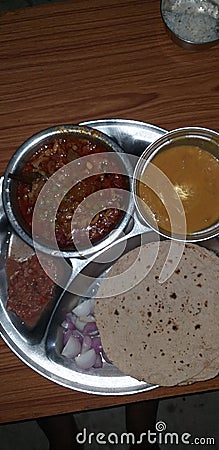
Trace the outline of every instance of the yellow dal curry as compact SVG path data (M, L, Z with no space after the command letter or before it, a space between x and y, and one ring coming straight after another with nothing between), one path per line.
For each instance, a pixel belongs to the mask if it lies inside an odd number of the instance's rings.
M217 222L219 217L219 161L215 156L199 147L194 145L174 145L157 154L151 162L156 166L168 177L181 200L184 208L187 224L187 232L188 234L203 230ZM169 232L171 229L169 217L166 208L161 200L162 194L158 197L152 190L141 181L138 188L138 195L150 209L155 220L159 228ZM146 168L142 175L142 181L144 178L144 174L148 170Z

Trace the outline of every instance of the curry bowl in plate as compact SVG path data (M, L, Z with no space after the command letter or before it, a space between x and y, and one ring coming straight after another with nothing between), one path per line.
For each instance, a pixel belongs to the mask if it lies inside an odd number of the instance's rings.
M119 236L128 223L133 206L133 202L130 193L130 178L132 174L132 168L127 157L117 143L103 133L86 126L74 125L62 125L44 130L34 135L20 146L10 160L5 173L3 185L3 202L6 215L13 229L25 242L41 251L57 256L61 255L65 257L86 256L104 248Z
M134 200L140 219L163 236L183 241L200 241L214 237L219 233L219 133L208 129L196 127L188 127L170 131L149 146L142 155L136 166L133 180Z

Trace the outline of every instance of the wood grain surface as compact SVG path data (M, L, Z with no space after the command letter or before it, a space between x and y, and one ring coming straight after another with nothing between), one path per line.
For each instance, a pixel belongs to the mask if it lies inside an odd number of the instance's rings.
M41 376L25 365L2 343L0 346L0 381L1 385L0 396L0 422L3 423L65 413L70 412L83 411L113 406L157 398L163 398L189 394L200 392L216 390L219 388L219 382L218 378L205 382L199 382L188 386L169 388L158 388L141 394L122 396L101 396L82 393L60 386Z
M74 0L74 2L52 4L0 14L0 174L4 173L7 162L18 146L35 132L53 125L105 118L125 118L145 121L167 129L185 126L201 126L219 130L219 46L200 52L187 51L173 44L167 35L161 20L158 0L82 0ZM37 374L17 358L2 341L0 347L0 422L7 422L53 414L97 408L158 397L163 397L219 389L219 378L183 387L153 390L148 393L122 397L104 397L79 393L57 385Z

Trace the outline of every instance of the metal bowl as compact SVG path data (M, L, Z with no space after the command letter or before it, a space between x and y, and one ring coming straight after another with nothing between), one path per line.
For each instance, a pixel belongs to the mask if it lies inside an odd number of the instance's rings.
M67 248L61 249L55 245L49 245L40 239L33 238L33 234L26 226L21 214L17 198L17 188L18 184L16 180L11 178L11 175L21 172L22 168L32 155L43 146L54 141L55 138L74 137L85 139L98 144L105 148L107 152L113 152L118 160L121 172L128 177L129 184L129 188L131 188L130 180L133 174L133 170L127 154L125 154L116 142L103 133L86 126L74 125L63 125L59 126L55 126L39 132L31 137L20 146L10 160L6 169L3 182L3 204L6 216L13 229L26 243L40 251L54 256L71 257L86 257L95 253L104 248L119 237L130 221L130 217L134 206L132 197L128 192L124 212L122 218L116 225L114 229L104 238L93 245L86 248L82 252L77 249L71 249Z
M180 191L180 186L184 187L183 182L184 178L181 178L179 184L172 184L168 178L153 163L153 158L160 153L164 152L172 147L175 153L172 153L173 167L176 156L176 152L179 146L195 146L212 154L218 163L218 172L219 170L219 133L215 131L204 128L196 127L188 127L170 131L150 145L142 155L135 168L133 179L133 184L134 200L138 215L141 220L164 237L171 238L180 241L196 242L208 239L218 235L219 231L219 210L217 201L215 202L213 211L216 212L217 219L213 223L209 223L204 229L202 225L193 232L188 232L185 212L184 207L181 202L182 191ZM170 211L174 220L169 223L176 225L169 230L159 226L157 219L156 212L150 210L142 199L142 193L140 196L140 182L144 180L145 184L157 193L157 196L165 206L169 214L170 219ZM208 168L209 167L203 166L209 180L206 184L206 191L210 182L212 185L212 175ZM218 192L217 186L213 185L213 192ZM197 191L191 190L192 196ZM200 174L200 189L202 180ZM178 227L177 219L180 222ZM197 187L199 193L199 183ZM177 201L180 197L180 203ZM196 165L193 169L196 170Z
M193 50L204 50L219 42L219 4L214 0L161 0L160 6L161 16L166 28L167 32L173 41L180 46L186 49Z

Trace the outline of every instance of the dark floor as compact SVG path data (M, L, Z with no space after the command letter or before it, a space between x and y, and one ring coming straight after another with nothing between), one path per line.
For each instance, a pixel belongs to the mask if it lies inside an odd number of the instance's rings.
M195 445L195 449L212 450L219 450L219 429L218 425L219 413L219 397L218 393L213 392L202 394L164 400L160 401L157 417L157 427L162 420L166 425L166 431L172 433L176 433L179 438L179 443L182 434L187 433L191 434L191 445L173 444L169 443L160 445L160 450L190 450L194 448L192 444L196 438L201 438L201 445ZM5 425L0 425L0 450L48 450L48 442L35 420L20 423ZM124 407L118 407L99 411L76 414L75 417L80 429L87 428L87 435L92 432L96 433L103 432L106 436L110 433L116 433L119 437L125 430L125 420ZM104 448L108 450L115 448L118 450L126 450L130 447L124 444L113 446L105 443ZM85 444L85 450L96 450L102 447L93 440L91 445ZM214 438L214 445L209 445L207 439ZM153 432L157 430L150 430Z

